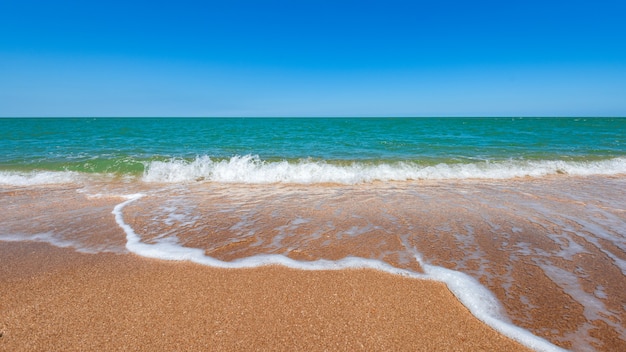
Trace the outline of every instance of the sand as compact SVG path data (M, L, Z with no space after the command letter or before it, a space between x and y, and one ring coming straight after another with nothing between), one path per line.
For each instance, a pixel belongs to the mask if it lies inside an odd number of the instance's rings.
M524 351L528 349L496 332L472 316L441 283L407 278L369 270L317 271L301 271L280 267L267 267L252 269L216 269L189 263L152 260L128 254L84 254L39 243L0 243L0 351L51 351L130 350L136 351L211 350L350 351L355 350L458 351Z

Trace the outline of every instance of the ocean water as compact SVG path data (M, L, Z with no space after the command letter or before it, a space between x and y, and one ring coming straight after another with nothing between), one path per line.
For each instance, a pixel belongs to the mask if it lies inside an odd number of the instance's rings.
M519 118L363 119L250 119L0 119L0 147L3 152L0 158L1 183L11 177L33 175L43 172L77 172L89 175L102 174L141 178L145 181L192 181L198 178L223 182L266 183L282 182L293 183L337 182L342 183L420 179L505 178L563 173L577 175L625 173L626 167L626 119Z
M42 241L80 251L129 253L170 260L188 260L219 267L243 267L277 264L308 270L366 267L412 277L443 281L475 316L503 333L539 350L558 350L558 346L579 351L616 350L626 346L626 169L626 118L342 118L114 119L56 119L0 119L0 192L4 210L0 217L0 241Z

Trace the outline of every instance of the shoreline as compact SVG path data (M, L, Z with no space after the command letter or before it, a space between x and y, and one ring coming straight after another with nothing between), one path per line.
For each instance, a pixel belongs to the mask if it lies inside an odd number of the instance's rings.
M275 266L246 269L218 269L185 262L170 262L143 258L130 254L83 254L41 243L19 242L0 242L0 255L3 259L0 290L3 299L0 317L0 349L7 350L162 350L166 349L259 350L502 350L531 351L520 344L500 334L473 316L454 296L443 283L402 277L369 269L348 269L336 271L305 271Z

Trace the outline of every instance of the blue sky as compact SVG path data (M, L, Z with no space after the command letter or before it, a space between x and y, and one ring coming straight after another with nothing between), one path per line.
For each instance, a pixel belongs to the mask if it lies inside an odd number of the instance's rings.
M0 116L626 116L626 1L434 1L327 1L323 0L261 1L64 1L0 0Z

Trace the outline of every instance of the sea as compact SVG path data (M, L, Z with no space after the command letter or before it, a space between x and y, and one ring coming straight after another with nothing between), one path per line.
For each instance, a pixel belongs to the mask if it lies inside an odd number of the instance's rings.
M114 252L167 260L190 261L214 267L237 268L278 265L304 270L374 269L414 278L444 282L473 315L502 333L536 350L625 351L626 339L626 118L470 118L0 118L0 242L43 242L87 253Z

